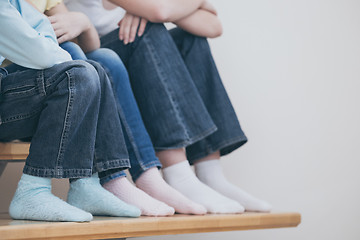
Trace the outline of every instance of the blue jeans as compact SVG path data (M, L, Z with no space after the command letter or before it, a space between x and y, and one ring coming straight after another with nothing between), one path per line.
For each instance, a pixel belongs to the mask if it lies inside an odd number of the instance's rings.
M90 177L95 171L104 176L104 171L112 169L119 171L129 167L129 161L124 139L122 134L120 118L113 110L116 106L116 101L114 97L110 82L104 70L96 62L69 61L44 70L29 69L13 64L4 69L0 67L0 141L10 141L16 139L31 139L30 149L23 172L30 175L52 178L73 178Z
M102 47L113 49L121 57L128 71L132 87L147 130L157 151L186 147L187 157L191 163L214 152L219 150L221 155L226 155L246 143L247 139L242 130L234 110L225 90L213 59L207 40L188 33L178 28L169 31L161 24L148 23L142 38L137 37L133 43L125 45L118 38L118 29L101 38Z
M129 155L131 166L129 170L134 181L145 171L150 168L155 167L161 168L161 164L156 156L151 140L146 130L130 85L129 79L126 68L117 54L109 49L98 49L85 55L79 46L71 42L67 42L60 45L63 48L69 52L73 59L91 59L101 64L108 74L109 78L112 80L113 88L119 104L118 109L120 118L122 122L123 130ZM124 176L125 172L114 172L106 179L101 178L101 182L104 183L114 178Z

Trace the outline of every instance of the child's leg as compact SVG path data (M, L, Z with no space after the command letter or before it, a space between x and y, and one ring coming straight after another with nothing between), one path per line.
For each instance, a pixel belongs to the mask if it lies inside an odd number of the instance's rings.
M146 170L155 167L161 168L161 164L155 154L151 140L146 130L130 85L130 83L127 71L120 58L115 52L109 49L101 48L87 54L87 58L94 60L102 65L107 72L109 77L112 81L113 89L119 105L118 109L124 132L126 143L130 158L131 164L130 172L134 181Z
M85 62L79 61L71 61L40 71L21 68L16 73L10 73L7 77L2 79L2 93L1 110L2 123L0 127L0 139L4 141L32 137L30 151L24 169L24 173L41 177L56 178L82 177L91 176L94 150L97 120L99 109L100 86L97 74L93 67Z
M201 99L195 85L171 36L165 27L161 24L148 23L144 35L136 38L135 42L125 45L118 38L118 32L115 31L101 38L102 46L114 50L121 58L124 62L129 74L133 91L143 118L144 124L152 140L155 150L162 150L172 148L181 148L193 143L217 130Z
M228 154L246 143L247 139L242 130L235 112L223 84L212 56L210 48L206 38L198 37L186 32L178 28L174 28L170 32L186 66L205 106L217 128L217 131L210 135L205 137L193 144L187 146L186 150L187 156L192 165L193 161L207 156L210 154L220 150L221 156Z
M92 158L91 138L94 138L95 130L92 130L92 126L96 126L96 117L98 113L98 106L99 90L95 71L89 64L81 62L67 62L42 71L31 70L19 67L15 73L11 73L6 77L1 73L1 102L0 113L2 120L0 127L0 140L5 141L16 139L32 137L32 142L24 170L25 174L19 183L18 187L10 208L10 213L14 218L55 221L91 221L91 215L80 210L76 210L71 206L61 201L51 194L50 187L50 178L59 177L72 177L75 173L77 177L91 176ZM77 145L84 142L82 146Z
M178 28L170 31L174 40L191 75L205 105L218 129L216 132L192 145L188 146L186 150L188 158L193 165L194 162L197 175L203 182L224 195L239 202L249 211L269 211L271 207L268 203L257 199L253 197L227 181L222 172L219 160L221 155L225 155L233 151L245 143L247 139L243 133L231 103L224 88L211 53L209 45L205 38L197 37ZM200 160L195 162L195 158Z
M104 69L98 64L94 62L90 62L94 67L99 78L100 92L100 101L99 112L97 118L96 134L95 138L94 167L93 171L98 172L101 177L109 171L117 172L129 167L129 163L128 156L122 130L120 119L117 110L117 105L110 82ZM92 178L84 179L80 179L72 182L68 197L70 203L78 207L97 215L127 216L136 217L140 215L140 210L135 207L126 204L101 187L98 177L93 176Z
M126 70L117 54L108 49L97 49L85 55L81 49L77 44L70 42L66 42L60 45L60 46L71 54L73 59L90 59L99 62L106 70L108 74L113 80L113 86L116 93L118 93L118 99L122 106L119 109L119 115L122 120L123 132L132 139L131 144L127 137L126 143L130 158L133 171L140 172L152 167L161 165L156 157L149 137L144 127L133 96ZM150 215L154 216L171 215L174 213L174 209L158 201L130 184L126 178L116 177L112 176L113 179L110 184L105 185L107 189L114 194L120 199L141 209L142 215ZM86 184L72 182L68 201L74 205L78 205L94 214L105 213L103 209L94 209L92 204L84 206L82 196L86 196L86 194L73 194L81 191ZM111 212L122 212L123 204L118 204L120 209ZM124 107L128 117L125 119L122 108ZM120 171L112 175L122 175ZM134 131L135 136L132 135L131 130ZM127 124L127 120L130 121L129 127ZM111 174L115 171L112 169ZM102 180L103 183L108 181ZM102 179L108 179L103 177ZM95 181L90 182L95 183Z
M135 205L141 209L143 215L171 215L174 211L173 206L178 213L199 214L204 214L206 209L187 199L181 194L169 186L162 178L157 168L161 166L159 161L155 154L151 140L145 128L135 99L133 95L126 69L118 55L113 51L109 49L99 49L87 54L87 57L100 63L107 71L113 82L114 91L120 105L119 110L119 114L122 121L131 164L130 172L133 180L142 191L132 186L126 178L113 179L111 182L104 185L107 189L126 202ZM166 203L166 205L156 200L157 199ZM150 195L156 199L151 198Z

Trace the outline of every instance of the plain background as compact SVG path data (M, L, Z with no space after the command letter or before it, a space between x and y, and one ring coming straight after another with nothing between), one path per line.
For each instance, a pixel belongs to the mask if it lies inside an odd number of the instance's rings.
M335 240L341 239L352 240L360 239L359 221L360 217L360 162L360 111L359 107L360 99L360 0L273 0L229 1L213 0L224 26L224 33L222 37L211 41L213 52L225 85L249 140L244 147L223 159L224 171L231 181L251 193L272 203L275 211L296 211L302 213L302 223L298 228L168 236L142 238L147 240L154 239L184 240L197 239L216 240L220 238L229 240L248 239L254 240L265 239L288 240L318 239ZM22 164L10 164L1 178L0 185L0 212L6 211L21 172ZM55 183L55 191L61 195L66 191L66 182Z

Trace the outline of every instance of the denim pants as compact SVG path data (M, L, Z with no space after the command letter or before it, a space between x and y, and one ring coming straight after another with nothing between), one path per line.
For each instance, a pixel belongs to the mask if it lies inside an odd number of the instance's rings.
M80 61L69 61L44 70L29 69L13 64L5 68L0 68L0 141L10 141L16 139L31 139L31 145L23 172L30 175L51 178L74 178L89 177L96 172L102 173L107 170L112 169L119 171L129 167L129 161L124 139L122 133L120 120L118 116L113 110L117 105L108 79L105 72L97 63Z
M122 124L131 166L129 170L134 182L146 170L153 167L161 167L160 162L156 156L151 140L146 130L143 122L135 99L131 88L127 71L119 56L113 51L109 49L101 48L88 53L84 54L80 47L74 43L70 42L66 42L60 45L62 48L69 52L73 59L91 59L101 64L108 74L109 77L112 82L114 91L119 104L118 107L119 114ZM108 178L101 178L101 182L104 183L117 177L125 176L125 172L115 172L111 169L108 173Z
M220 151L220 155L226 155L246 143L247 139L242 130L234 110L225 90L215 64L206 38L198 37L188 33L178 28L168 31L163 24L148 23L144 33L142 37L137 37L133 43L125 45L118 38L118 29L101 38L102 47L109 48L115 51L124 62L129 74L132 88L145 124L156 151L185 147L188 159L191 163L216 151Z

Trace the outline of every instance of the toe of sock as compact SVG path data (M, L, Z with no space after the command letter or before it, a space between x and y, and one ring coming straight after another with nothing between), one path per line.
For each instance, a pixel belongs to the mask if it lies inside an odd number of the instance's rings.
M174 215L175 211L175 209L171 207L167 206L168 207L163 207L156 209L153 210L151 214L153 216L169 216Z
M225 202L227 203L221 202L220 202L216 204L212 204L207 207L207 209L209 213L226 214L234 214L241 213L245 212L245 208L237 202L232 201L230 202Z
M141 216L141 210L138 208L134 206L130 205L128 205L126 209L127 210L121 210L123 211L119 212L120 216L131 217L137 217Z
M270 212L272 209L272 205L265 201L259 200L252 202L245 207L246 209L246 211L255 212Z
M182 208L176 209L176 212L182 214L190 214L199 215L203 215L207 213L207 209L203 206L199 204L194 203L189 206L185 207L187 208Z

